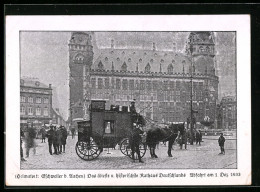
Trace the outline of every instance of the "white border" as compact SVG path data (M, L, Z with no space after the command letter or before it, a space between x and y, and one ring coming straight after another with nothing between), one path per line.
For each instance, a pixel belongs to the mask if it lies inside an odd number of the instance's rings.
M6 74L6 155L5 159L6 165L6 177L5 184L8 186L21 186L26 185L43 186L47 185L52 186L56 185L71 186L131 185L231 185L247 185L251 184L251 94L250 71L250 15L204 15L166 16L162 15L160 16L6 16L6 64L5 66ZM238 132L237 137L238 143L238 169L204 170L171 170L175 173L207 173L212 172L216 173L225 172L227 173L238 172L242 173L240 177L231 177L205 178L201 179L195 178L182 178L130 179L76 179L35 179L15 179L14 175L18 173L23 174L47 173L52 174L77 173L82 174L88 172L102 173L106 172L111 173L137 173L141 172L146 173L159 172L156 170L78 170L20 170L19 134L20 118L19 109L20 99L19 49L19 30L56 31L140 31L237 31L237 110L237 114ZM162 172L169 173L169 170L159 170Z

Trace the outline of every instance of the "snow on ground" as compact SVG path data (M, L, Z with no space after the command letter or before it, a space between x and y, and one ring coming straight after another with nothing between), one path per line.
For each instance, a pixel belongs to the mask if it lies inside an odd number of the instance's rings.
M67 138L66 152L59 155L50 155L48 151L48 144L46 138L46 143L41 143L40 139L36 139L37 145L36 153L34 156L32 148L30 151L30 155L25 162L21 162L21 169L165 169L169 168L178 169L202 169L233 168L237 168L236 155L236 139L226 137L225 147L226 153L225 155L219 155L220 150L218 145L217 136L212 136L204 137L201 146L197 145L188 145L187 150L183 149L181 150L177 144L173 145L172 153L173 157L167 157L167 151L168 147L159 144L159 149L156 149L156 154L160 157L156 159L150 157L150 152L148 149L143 159L144 163L135 162L127 156L124 156L118 148L114 149L109 149L109 155L107 149L104 150L97 159L90 161L84 161L77 156L75 149L77 138L72 139L71 136ZM25 155L25 148L24 150L24 157Z

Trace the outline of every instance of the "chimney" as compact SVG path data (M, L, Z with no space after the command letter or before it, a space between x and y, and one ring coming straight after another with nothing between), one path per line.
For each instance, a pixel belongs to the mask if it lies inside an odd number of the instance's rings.
M52 84L49 84L49 88L51 88Z
M156 47L154 41L153 44L153 51L156 51Z
M111 48L114 49L114 40L112 38L111 43Z

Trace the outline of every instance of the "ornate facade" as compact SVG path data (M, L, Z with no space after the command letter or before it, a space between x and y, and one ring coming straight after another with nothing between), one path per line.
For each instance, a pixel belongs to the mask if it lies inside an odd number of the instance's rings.
M199 111L195 115L197 121L201 121L205 116L209 116L211 120L215 120L216 102L218 95L218 78L215 73L214 62L215 51L214 36L212 32L191 32L187 41L186 54L181 53L176 51L176 44L174 43L172 51L161 51L156 49L156 45L153 43L150 50L132 49L117 49L112 39L110 48L100 49L95 45L95 32L73 32L69 44L70 88L70 116L72 119L83 118L90 100L106 100L108 109L111 104L118 105L128 106L133 99L136 99L136 108L146 117L159 122L185 122L190 115L191 87L191 72L193 77L193 92L192 96L193 104L193 109ZM95 54L95 60L93 59Z

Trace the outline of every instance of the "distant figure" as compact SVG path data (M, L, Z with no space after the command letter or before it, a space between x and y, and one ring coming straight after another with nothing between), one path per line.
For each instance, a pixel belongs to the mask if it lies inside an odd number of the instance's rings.
M186 150L187 148L187 130L188 129L184 128L181 133L181 130L179 134L180 134L180 149L182 149L183 144Z
M72 139L74 139L75 135L75 128L71 128Z
M57 153L60 154L61 154L62 150L62 128L60 127L58 127L56 131L57 139L56 148L57 146Z
M48 133L46 134L48 138L49 151L50 155L54 154L52 152L52 148L55 135L54 128L53 126L50 126L50 130L46 132Z
M63 153L65 153L65 148L67 137L67 131L65 127L63 125L61 130L62 134L61 144L62 144L60 151L62 151L62 146L63 148Z
M45 143L46 131L44 126L43 125L40 131L40 132L42 136L42 142L41 143L45 142L43 143Z
M25 146L26 146L26 155L27 159L29 156L29 152L32 147L33 149L33 153L36 154L36 142L35 144L36 133L35 129L33 127L29 127L31 128L28 128L28 134L27 134Z
M199 130L197 130L195 134L196 144L197 146L198 142L200 146L201 145L202 135L201 131Z
M145 163L141 160L141 158L140 152L139 145L141 142L142 141L142 137L139 135L144 133L144 131L142 131L135 123L134 126L130 140L131 151L132 159L136 159L134 157L134 153L137 153L139 162L141 163Z
M219 136L218 142L220 147L221 153L218 154L221 154L225 155L224 142L225 144L225 136L224 138L223 133L220 133L220 138Z
M23 152L22 143L23 143L22 139L24 138L24 131L23 133L22 129L20 129L20 155L21 161L26 161L23 156Z

